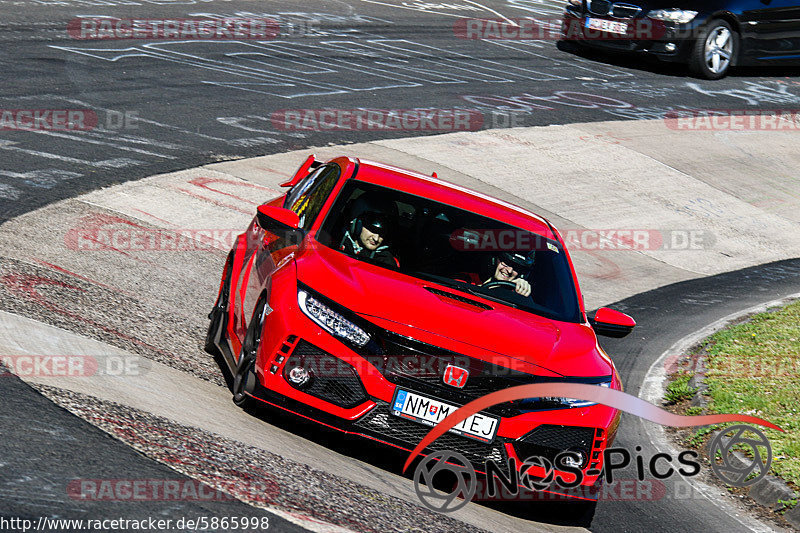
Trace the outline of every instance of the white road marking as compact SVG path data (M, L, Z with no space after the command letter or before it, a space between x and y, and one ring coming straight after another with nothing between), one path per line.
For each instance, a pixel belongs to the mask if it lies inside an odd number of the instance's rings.
M128 166L139 165L145 163L143 161L126 158L119 158L93 161L65 156L41 151L22 148L14 145L18 143L10 141L0 141L0 149L19 152L39 157L58 160L75 164L105 168L123 168Z
M47 169L35 170L24 172L16 172L4 170L0 170L0 175L21 180L24 184L29 186L48 189L53 187L63 181L84 176L81 173L52 168Z
M44 130L31 130L32 132L49 136L66 139L89 144L98 145L109 146L122 151L127 151L160 158L165 159L173 159L176 157L169 155L161 154L141 149L126 146L116 143L88 138L81 134L68 134L59 132Z
M399 5L385 2L381 2L376 0L360 0L363 2L380 5L383 5L395 8L411 10L424 13L432 14L436 14L460 18L463 18L463 15L459 14L448 13L436 11L432 11L427 9L421 9L420 7L406 6Z
M462 0L470 4L472 4L492 13L504 20L508 23L513 26L518 26L518 24L511 20L506 17L497 11L472 0Z
M15 187L11 185L3 183L0 183L0 197L9 200L16 200L21 196L21 191Z

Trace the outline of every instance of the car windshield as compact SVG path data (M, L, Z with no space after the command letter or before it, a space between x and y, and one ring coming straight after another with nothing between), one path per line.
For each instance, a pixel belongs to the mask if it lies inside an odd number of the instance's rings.
M496 220L443 203L352 179L342 188L316 236L318 243L356 258L421 279L437 283L463 293L476 295L539 315L561 321L580 322L580 313L570 268L563 250L558 242ZM528 284L530 295L525 295L524 283L520 283L520 279ZM517 291L518 285L523 285L522 294Z

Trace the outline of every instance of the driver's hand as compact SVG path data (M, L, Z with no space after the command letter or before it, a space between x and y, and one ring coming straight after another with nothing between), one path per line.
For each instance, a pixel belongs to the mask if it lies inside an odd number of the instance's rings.
M521 295L525 297L530 296L531 292L531 285L527 280L519 278L521 279L516 279L511 281L516 285L516 292Z

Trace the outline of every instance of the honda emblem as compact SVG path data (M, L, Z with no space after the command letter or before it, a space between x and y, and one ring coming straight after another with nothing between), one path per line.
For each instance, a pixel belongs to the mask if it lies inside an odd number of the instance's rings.
M454 365L448 364L444 371L443 380L445 384L458 388L463 388L465 385L469 374L468 370Z

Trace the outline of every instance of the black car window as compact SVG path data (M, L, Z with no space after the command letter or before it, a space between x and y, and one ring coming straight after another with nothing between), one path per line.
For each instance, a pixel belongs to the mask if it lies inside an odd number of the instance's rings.
M581 318L575 285L566 255L560 243L520 228L450 205L391 189L351 179L339 193L316 237L321 244L345 253L344 236L353 221L361 212L379 210L389 223L384 242L399 264L371 260L369 256L348 254L358 260L368 262L463 292L476 295L553 319L579 323ZM497 268L498 261L517 261L517 276L530 282L532 290L530 297L523 297L506 284L488 284Z
M300 225L304 230L309 230L339 178L341 171L338 165L333 164L320 167L298 183L287 196L284 206L297 213L300 218Z

